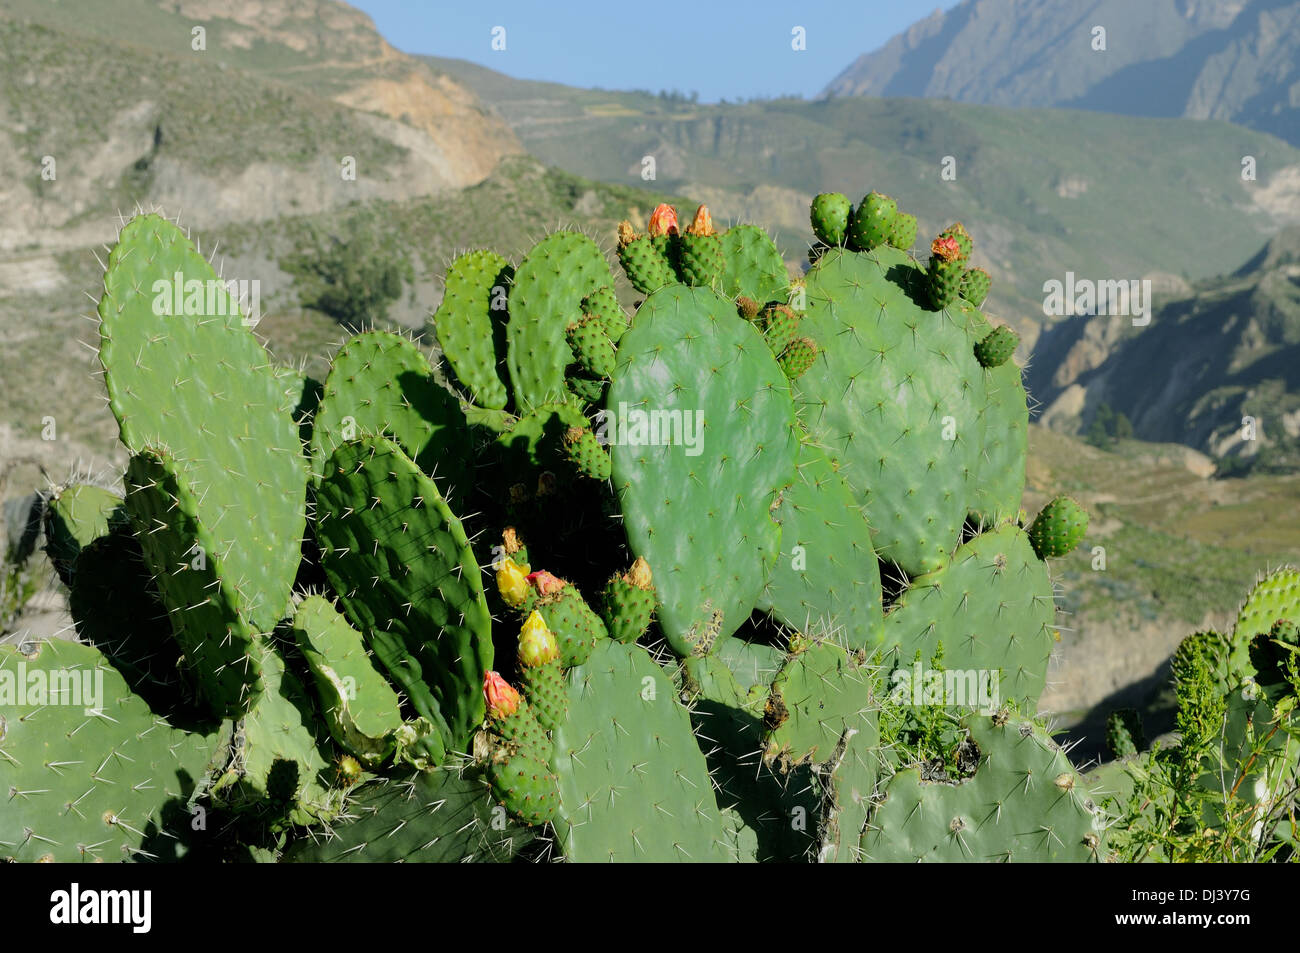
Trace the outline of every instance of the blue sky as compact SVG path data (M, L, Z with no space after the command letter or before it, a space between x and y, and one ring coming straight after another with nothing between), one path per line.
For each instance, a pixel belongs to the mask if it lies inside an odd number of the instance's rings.
M958 0L799 0L736 2L665 0L564 0L555 3L544 0L349 0L372 17L387 40L402 51L468 59L518 78L541 79L587 87L697 90L703 101L789 94L813 95L860 54L879 47L895 34L939 7L951 8ZM805 29L806 51L792 51L792 31L797 25ZM505 28L505 51L491 49L493 27Z

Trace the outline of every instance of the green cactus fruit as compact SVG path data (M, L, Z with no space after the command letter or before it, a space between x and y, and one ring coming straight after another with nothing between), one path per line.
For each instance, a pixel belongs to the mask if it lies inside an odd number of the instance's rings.
M399 697L376 667L365 648L362 636L326 598L311 595L299 604L292 621L293 636L312 674L326 725L337 742L365 765L374 766L383 762L393 752L395 735L402 726Z
M363 435L386 436L396 441L424 473L432 475L444 497L456 503L468 497L474 483L471 467L473 452L472 435L457 399L438 384L426 356L412 341L391 332L373 331L359 333L344 343L334 358L314 420L311 463L317 480L324 476L327 460L338 446Z
M47 554L65 584L70 582L73 566L80 552L97 539L107 535L114 526L124 524L127 520L122 497L107 489L87 483L56 488L47 501L44 510L44 526Z
M1014 524L1005 524L990 532L983 533L958 547L947 565L914 579L910 587L901 594L885 620L884 652L903 670L908 680L895 684L898 700L911 704L930 704L930 670L914 663L915 657L930 660L943 648L942 666L951 672L966 673L957 681L942 680L940 703L984 708L997 706L1004 700L1014 700L1022 711L1034 711L1045 684L1050 657L1056 645L1054 592L1045 564L1036 557L1027 534Z
M573 862L701 862L734 860L734 840L729 839L715 798L705 759L696 741L688 713L677 700L677 691L659 666L642 647L604 640L585 663L568 672L569 716L555 734L554 769L559 779L560 809L554 825L564 857Z
M932 257L927 274L926 292L929 302L934 310L943 311L953 306L960 296L962 279L964 275L964 265L959 261L948 261L938 257Z
M667 258L647 236L631 237L626 243L620 240L617 251L620 263L629 282L638 291L647 295L677 282L677 277Z
M521 630L518 652L519 672L525 697L539 724L546 730L553 730L563 723L567 715L567 688L564 681L558 643L539 613L535 611L529 615Z
M749 321L754 322L763 311L763 304L745 296L741 295L736 298L736 303L738 312L741 317Z
M781 527L781 554L768 582L762 606L791 628L803 631L817 623L836 630L837 639L849 649L869 649L878 644L883 618L883 600L878 560L871 544L871 531L853 491L825 453L806 439L801 442L793 484L782 491L780 505L772 515Z
M507 364L517 412L523 413L535 407L565 398L565 370L575 359L566 339L567 326L581 310L581 302L596 290L611 283L612 276L605 258L596 243L582 233L562 231L549 235L530 250L517 269L510 289Z
M726 262L721 239L716 233L710 232L697 234L689 230L679 236L677 246L677 269L684 283L691 286L717 287L721 285L726 269Z
M352 623L366 633L368 644L415 712L435 725L441 744L431 739L422 746L430 763L438 763L439 747L462 752L483 716L482 679L492 660L491 624L479 567L461 521L443 499L435 483L423 474L395 442L381 437L365 437L336 449L317 492L317 536L321 549L321 565Z
M773 303L766 306L759 316L760 326L763 331L765 340L774 355L779 355L796 339L801 315L785 304Z
M989 369L1000 367L1009 361L1019 343L1019 337L1014 330L1006 326L999 326L974 345L974 353L981 366Z
M581 301L582 314L597 318L610 341L616 345L628 327L628 320L611 285L607 284L598 288Z
M789 275L780 252L771 238L763 229L753 225L737 225L720 234L726 265L726 269L721 288L723 294L734 299L740 295L761 302L788 300Z
M593 432L588 427L571 427L565 432L564 445L569 458L581 474L591 479L604 482L610 479L612 465L609 453L601 444Z
M1136 709L1125 708L1112 711L1108 716L1106 722L1106 736L1107 748L1113 758L1120 759L1134 756L1145 747L1146 743L1142 728L1141 716Z
M262 644L258 663L267 687L236 728L225 767L211 787L211 797L217 806L237 811L273 811L300 826L331 818L340 806L339 791L331 789L332 771L328 740L313 716L314 709L307 689L287 666L276 648Z
M575 586L557 579L560 584L557 588L543 594L534 605L559 645L563 667L567 669L585 662L598 642L610 637L605 625L587 604Z
M192 820L185 807L229 735L229 724L192 733L176 729L151 711L96 648L63 639L32 643L25 652L15 645L0 645L0 670L6 677L0 692L0 767L5 803L0 813L0 861L72 863L144 859L176 860Z
M963 722L980 757L974 776L956 783L922 780L920 768L910 768L895 774L884 789L884 800L874 811L861 841L863 860L880 862L1086 862L1104 859L1106 847L1105 818L1065 754L1041 725L1000 714L992 716L970 716Z
M108 261L100 307L100 352L110 407L119 424L121 440L130 453L165 447L195 492L193 518L207 533L207 555L221 554L221 591L207 591L200 599L229 600L229 611L245 617L253 630L267 633L288 611L291 590L301 559L307 480L293 409L292 371L273 364L221 280L178 227L155 214L138 215L124 226ZM168 553L168 563L151 565L155 574L175 571L178 553ZM173 619L197 603L172 604Z
M779 766L785 773L802 763L829 761L847 729L856 729L880 706L874 695L876 669L868 664L862 653L848 652L830 640L811 640L797 635L791 642L791 653L773 681L764 711L764 762Z
M229 563L217 537L201 521L201 491L193 482L197 466L186 468L169 453L146 448L128 461L125 505L171 621L173 632L184 653L186 666L205 704L219 717L234 717L248 710L262 689L258 630L250 618L248 600L242 596L252 587Z
M960 285L960 296L977 308L983 305L989 293L991 286L991 277L988 272L983 269L965 269Z
M915 245L919 223L914 215L906 214L900 212L896 217L888 239L888 244L902 251L908 251Z
M963 225L959 222L950 226L939 234L941 239L952 239L957 243L958 255L957 259L963 263L969 259L973 251L973 240Z
M860 251L871 251L887 243L892 233L898 213L897 203L891 198L876 192L870 192L861 202L854 213L848 227L849 246Z
M704 651L719 632L730 634L751 615L779 549L779 531L767 513L779 489L790 481L797 444L789 386L757 329L737 315L734 303L709 290L673 286L648 297L619 348L619 361L606 398L608 434L613 460L613 478L631 551L654 567L660 600L659 625L674 651L683 656ZM718 368L720 373L700 373L703 368Z
M602 593L601 606L601 616L608 629L611 638L622 643L634 643L646 633L651 622L655 606L656 596L651 570L645 559L638 557L628 573L616 573L609 579Z
M1068 497L1059 497L1046 504L1028 529L1028 535L1035 552L1040 559L1057 558L1065 555L1072 551L1084 537L1088 524L1088 514L1079 503Z
M553 821L558 807L557 780L548 763L552 757L553 745L530 705L494 671L485 674L483 689L488 727L494 737L487 755L488 774L493 793L510 813L531 825Z
M304 835L287 848L281 861L292 863L508 863L534 842L535 834L527 828L498 816L499 811L480 770L439 769L362 785L350 792L340 817L327 828Z
M500 409L506 406L508 394L498 372L499 359L504 355L505 331L508 322L507 291L513 277L513 270L506 259L491 251L477 250L461 255L447 269L443 298L432 320L432 327L444 356L458 379L470 392L475 403L485 408Z
M813 231L818 240L827 245L835 246L844 244L852 211L851 201L841 193L822 193L815 197L810 208L810 218Z
M815 340L808 337L801 337L793 340L781 353L778 359L778 363L785 376L790 380L796 380L803 376L815 363L819 350Z
M611 374L615 363L615 347L605 332L603 321L595 316L584 316L581 320L570 324L567 330L567 338L578 364L590 373L599 378L606 378Z
M567 386L570 392L584 404L599 404L602 399L607 381L603 379L570 376L567 380Z

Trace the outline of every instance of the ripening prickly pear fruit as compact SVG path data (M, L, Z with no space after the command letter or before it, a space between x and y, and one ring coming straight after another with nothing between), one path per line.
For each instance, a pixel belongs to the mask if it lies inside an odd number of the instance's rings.
M996 328L974 345L974 353L979 363L986 368L993 368L1005 364L1012 356L1019 342L1018 336L1014 330L1004 325Z
M520 676L529 705L544 729L553 730L559 727L567 717L567 687L564 680L558 643L539 612L533 610L521 629L518 650Z
M895 219L894 226L889 237L888 244L903 251L909 251L915 243L918 229L917 219L914 215L906 214L900 212Z
M893 199L880 193L872 192L865 197L853 214L848 229L849 246L860 251L870 251L886 243L892 231L898 213L897 204Z
M752 322L759 316L763 309L763 305L751 298L741 295L736 298L737 309L740 316Z
M576 360L585 370L599 378L606 378L612 375L616 360L616 349L605 331L603 321L596 316L584 315L581 320L571 323L567 329L567 336Z
M760 315L760 325L767 343L773 354L779 356L796 338L802 316L787 305L777 303L773 303L765 307Z
M1031 545L1040 559L1060 557L1071 552L1087 532L1088 514L1078 502L1068 497L1058 497L1045 505L1027 531Z
M648 228L648 233L651 238L678 234L678 226L676 208L666 203L662 203L655 208L650 217Z
M986 270L978 269L968 269L964 272L960 287L960 295L977 308L981 306L987 298L991 285L991 277Z
M843 193L822 193L815 197L810 208L810 217L812 228L817 239L827 245L835 246L844 244L852 212L851 201Z
M973 250L973 240L961 222L956 222L940 233L940 238L951 238L956 242L959 250L959 260L964 262L970 258Z
M797 338L788 345L778 358L778 364L789 380L795 380L804 374L814 364L818 351L816 343L813 339L807 337Z
M513 608L523 606L529 594L529 588L527 575L521 567L511 558L507 557L499 561L496 568L496 579L498 590L504 602Z
M601 614L612 638L623 643L634 643L648 630L655 606L655 592L650 566L643 558L639 557L628 572L612 576L602 592Z
M691 225L677 239L675 264L684 283L691 286L714 287L720 284L726 269L726 260L721 240L714 229L707 205L700 204Z
M609 453L590 429L576 426L568 428L563 438L563 442L566 454L581 474L595 480L604 481L609 480L612 472L612 460Z

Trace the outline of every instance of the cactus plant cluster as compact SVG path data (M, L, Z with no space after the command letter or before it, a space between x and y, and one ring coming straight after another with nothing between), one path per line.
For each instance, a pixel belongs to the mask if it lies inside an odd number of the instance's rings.
M768 234L752 224L718 230L704 205L680 231L675 209L660 205L643 233L621 224L615 257L642 299L630 316L616 295L620 280L592 238L563 230L543 238L517 264L476 249L452 261L433 327L442 369L411 339L365 330L340 345L324 382L276 364L229 304L201 315L158 314L147 293L156 280L216 278L177 225L151 213L127 223L109 260L99 309L103 374L129 460L122 495L91 487L63 487L46 503L47 546L70 590L79 641L0 649L0 672L21 666L61 693L0 708L0 776L19 809L0 812L0 857L26 861L208 857L218 849L259 860L1094 860L1117 856L1112 824L1126 807L1093 791L1035 715L1056 641L1054 588L1047 560L1067 554L1086 533L1087 514L1070 498L1054 499L1031 524L1021 512L1028 413L1012 333L981 313L988 275L968 267L974 242L959 224L936 237L929 265L910 257L917 221L877 192L855 207L841 194L816 197L812 267L794 281ZM1185 652L1204 696L1254 663L1295 681L1293 628L1264 626L1295 593L1281 583L1259 596L1250 650ZM931 678L958 675L994 689L991 697L930 697ZM82 676L102 683L92 705L66 704ZM1245 712L1249 742L1265 714Z

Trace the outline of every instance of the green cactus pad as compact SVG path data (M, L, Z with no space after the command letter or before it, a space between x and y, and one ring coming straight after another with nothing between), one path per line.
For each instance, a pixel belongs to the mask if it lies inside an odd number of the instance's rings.
M543 404L563 399L565 394L565 370L574 360L572 351L565 339L567 326L581 316L582 301L600 287L608 285L612 279L607 262L595 242L581 233L561 231L551 234L533 247L517 269L510 292L507 366L517 409L522 412Z
M868 821L880 767L879 732L877 718L868 716L846 729L829 759L813 768L813 789L819 797L817 859L821 862L852 863L860 860L860 840Z
M863 199L855 211L849 224L848 235L850 247L860 251L871 251L887 243L893 232L898 212L897 204L892 198L876 192L871 192Z
M846 729L860 729L880 704L874 696L875 669L868 665L860 653L850 652L828 640L814 641L796 637L791 647L791 654L773 681L764 712L764 760L787 770L802 763L830 761Z
M439 769L406 777L366 784L349 795L337 818L327 827L303 836L287 849L282 859L291 863L507 863L536 840L535 832L510 820L495 803L480 772Z
M1300 625L1300 571L1290 567L1285 567L1273 571L1256 583L1238 613L1232 639L1234 644L1246 644L1255 636L1269 631L1278 619L1287 619Z
M1029 410L1019 367L1010 361L986 372L983 391L986 403L979 417L983 438L977 463L977 476L974 483L971 513L977 524L987 527L1017 518L1025 485Z
M570 428L589 429L590 424L580 408L571 403L558 403L541 405L520 418L506 431L497 438L497 450L500 468L503 472L523 478L538 471L565 472L569 467L567 450L564 445L564 436Z
M186 667L210 711L221 717L232 717L247 711L262 690L258 645L259 631L248 617L252 580L237 575L238 560L230 560L218 537L202 521L201 490L193 483L202 468L192 462L186 470L170 453L145 448L129 460L125 479L127 490L125 504L141 548L167 610L176 640L184 652Z
M1056 558L1067 554L1074 549L1086 534L1088 523L1088 513L1077 502L1068 497L1059 497L1046 504L1028 529L1028 536L1035 552L1040 559Z
M775 244L764 230L755 225L737 225L720 234L720 238L726 260L726 269L722 284L722 292L729 297L745 296L760 302L786 301L789 289L789 275L780 253Z
M991 287L991 278L988 272L983 269L967 269L964 273L960 285L960 296L966 300L975 307L981 307L987 298Z
M145 701L133 693L97 648L67 641L38 642L27 656L13 645L0 645L0 674L9 687L0 691L0 768L4 792L0 820L0 860L71 863L176 858L178 837L191 829L188 802L224 738L216 727L202 734L180 731L152 713Z
M58 488L47 500L44 517L46 551L65 584L70 580L73 564L80 552L95 540L108 534L112 526L127 521L122 497L111 491L94 485L77 484Z
M110 255L99 308L102 362L111 410L118 421L123 444L136 455L147 448L165 448L184 469L190 485L197 488L194 517L209 536L209 554L222 554L225 581L233 588L240 612L254 629L268 632L287 612L291 587L299 564L304 527L307 474L287 380L291 372L272 363L210 265L176 226L155 214L136 216L124 227ZM204 293L170 301L177 278ZM185 314L170 314L178 302Z
M720 287L726 268L726 260L721 239L717 234L703 235L684 233L678 237L677 268L684 283L691 286L708 287Z
M1045 566L1035 555L1026 534L1013 524L1006 524L991 532L980 534L957 549L948 565L914 580L885 618L885 650L894 652L894 663L910 671L917 652L927 664L943 646L943 668L964 674L959 686L966 697L944 700L948 705L976 707L980 689L992 694L992 682L980 686L978 679L997 673L997 697L991 699L992 707L1012 699L1024 710L1033 711L1044 687L1049 658L1055 647L1055 606L1052 585ZM908 705L916 702L914 691L903 700ZM972 686L970 672L978 680Z
M641 236L624 245L619 245L618 252L620 263L628 280L637 291L647 295L672 284L677 283L678 279L668 259L649 237Z
M822 193L815 197L810 207L810 219L814 234L819 241L831 246L842 245L845 241L848 226L852 211L852 205L849 199L841 193Z
M312 444L312 465L317 481L323 476L328 459L338 446L366 434L387 436L396 441L426 474L432 474L443 496L454 503L467 495L473 479L470 468L473 447L470 432L458 400L436 382L429 362L418 346L398 334L371 330L352 337L336 353L314 421Z
M922 781L919 769L911 768L896 774L885 788L885 799L874 812L862 840L863 860L882 862L1085 862L1105 859L1104 817L1091 800L1084 782L1047 732L1035 723L1002 716L972 716L964 722L980 754L975 776L954 784L937 781Z
M957 544L973 493L981 442L982 373L971 351L978 312L959 308L940 315L922 308L913 298L923 274L904 252L884 246L869 254L830 250L807 276L808 307L801 327L821 348L817 366L795 383L800 416L816 441L841 467L842 474L858 495L872 529L876 551L912 576L939 568Z
M418 469L397 444L385 438L366 437L335 450L317 493L317 534L321 547L323 568L352 622L364 631L376 656L405 692L415 712L435 725L448 750L465 750L470 734L484 717L483 678L492 661L491 627L480 571L461 522L442 498L436 485Z
M606 401L615 484L631 549L653 566L661 605L660 624L666 638L680 655L704 650L717 633L731 634L753 610L779 549L779 531L767 512L779 488L791 481L797 444L788 384L755 327L738 316L733 303L709 290L672 286L647 298L619 348L619 361ZM653 444L650 413L660 413L659 421L677 420L682 426ZM688 445L685 425L703 421L695 448Z
M281 806L293 822L304 825L332 816L338 805L338 793L330 789L330 749L323 731L319 731L312 700L305 686L286 666L277 649L261 645L259 663L267 687L248 714L237 724L226 767L212 786L211 794L215 804L238 811Z
M508 397L505 385L498 374L498 346L503 343L505 328L508 320L506 292L513 277L513 270L505 258L489 250L476 250L461 255L448 267L442 301L432 318L432 327L444 355L458 379L471 393L476 404L485 408L500 409L505 407Z
M562 851L571 862L713 862L733 859L704 758L693 734L688 712L677 702L674 686L644 649L607 640L599 644L586 663L569 671L569 717L555 733L554 769L560 780L560 813L555 825Z
M311 596L299 604L292 623L293 636L312 673L325 722L336 741L364 764L373 766L382 762L393 751L395 734L402 725L399 698L366 652L361 633L354 629L328 600L320 596Z
M878 560L872 547L870 529L853 491L825 454L807 441L800 444L795 480L781 493L781 504L773 515L781 527L781 553L767 585L762 605L788 626L805 631L814 623L835 632L837 641L851 648L870 648L879 642L883 621L882 594Z

